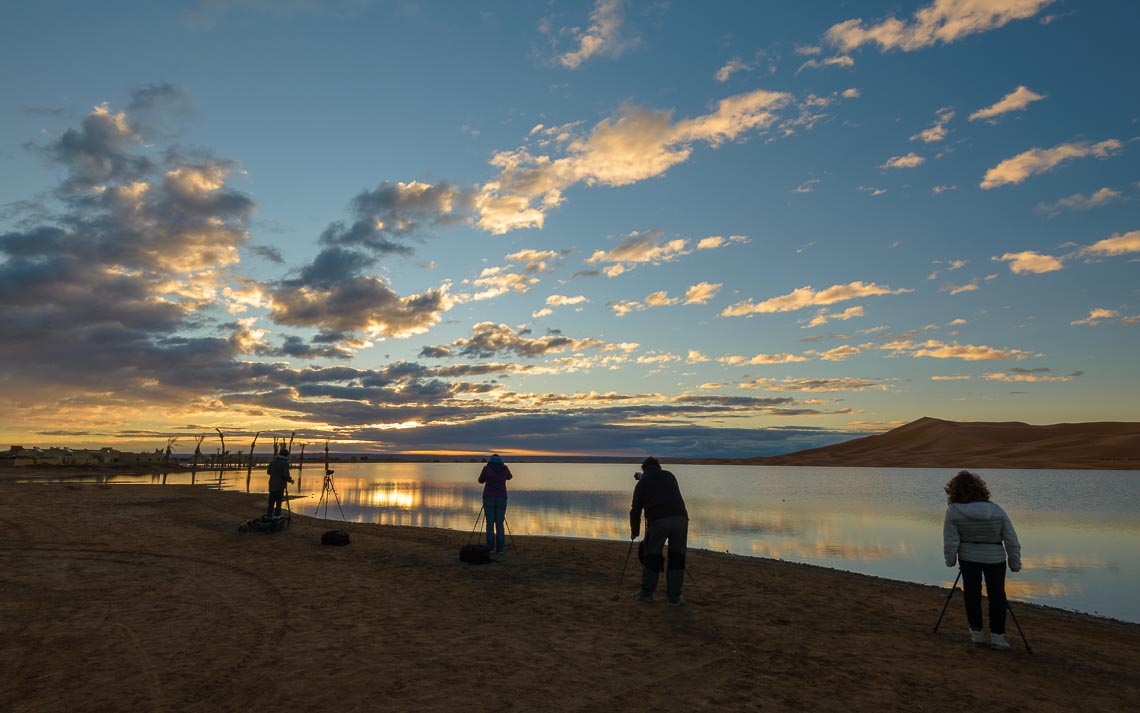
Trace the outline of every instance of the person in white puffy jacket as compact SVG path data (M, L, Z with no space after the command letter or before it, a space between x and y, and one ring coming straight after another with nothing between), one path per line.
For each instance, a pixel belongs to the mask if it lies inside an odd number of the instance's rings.
M984 481L976 474L962 470L945 485L948 502L944 523L944 554L947 567L960 566L967 618L973 645L985 647L981 600L983 576L989 603L990 646L995 650L1008 651L1010 647L1004 636L1007 602L1005 591L1006 564L1013 573L1021 570L1021 547L1015 530L1008 516L1000 506L990 501L990 493Z

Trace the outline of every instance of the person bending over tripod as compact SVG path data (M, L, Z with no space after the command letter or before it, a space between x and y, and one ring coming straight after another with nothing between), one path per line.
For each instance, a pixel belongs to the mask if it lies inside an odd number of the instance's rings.
M981 601L982 580L984 576L988 600L991 648L1007 652L1011 647L1004 637L1007 602L1004 585L1007 559L1010 572L1018 572L1021 568L1021 547L1016 533L1008 516L1000 506L990 501L990 493L984 481L976 474L962 470L945 485L948 503L944 521L944 553L946 565L952 568L956 562L960 565L966 611L972 643L978 647L985 647Z
M269 465L266 471L269 475L268 484L268 500L266 512L266 517L280 516L286 484L295 482L290 474L289 453L288 449L283 447Z
M667 597L669 604L683 605L685 600L681 592L686 570L685 566L688 523L687 509L674 474L662 469L657 458L649 457L642 464L642 473L636 475L637 483L634 490L630 515L631 541L639 536L643 509L646 517L645 550L641 588L632 598L644 602L652 602L663 560L662 552L667 540L669 549L666 573Z
M486 523L486 543L489 550L502 555L505 548L504 524L507 501L506 481L513 478L512 473L498 454L493 453L479 475L478 482L484 484L483 501Z

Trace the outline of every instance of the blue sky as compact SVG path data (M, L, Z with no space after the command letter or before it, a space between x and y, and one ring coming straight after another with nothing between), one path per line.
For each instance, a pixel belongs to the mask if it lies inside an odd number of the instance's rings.
M875 3L561 1L501 4L422 2L217 0L181 3L36 3L0 9L0 126L0 398L5 414L0 431L11 443L145 448L208 433L290 432L360 450L740 457L782 453L885 430L920 417L1041 423L1137 419L1140 228L1140 98L1133 86L1140 50L1130 36L1140 13L1132 3L1000 0Z

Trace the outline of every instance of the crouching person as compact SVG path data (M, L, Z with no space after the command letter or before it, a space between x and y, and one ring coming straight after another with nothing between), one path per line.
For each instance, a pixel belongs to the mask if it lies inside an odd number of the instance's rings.
M687 543L688 513L675 476L670 472L662 469L656 457L649 457L642 464L642 473L634 490L630 514L631 540L639 536L643 510L646 518L645 549L641 588L632 598L644 602L652 602L664 560L662 552L668 541L668 560L666 570L666 594L670 604L681 605L685 603L682 590L686 569L685 563Z

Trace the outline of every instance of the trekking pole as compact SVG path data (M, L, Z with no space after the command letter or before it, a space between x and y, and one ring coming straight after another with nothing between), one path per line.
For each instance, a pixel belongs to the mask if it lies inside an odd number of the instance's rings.
M1010 614L1021 636L1027 652L1031 655L1033 654L1032 650L1026 639L1007 598L1006 603L1006 607Z
M635 539L631 539L629 547L627 551L627 557L623 566L619 580L619 585L614 599L620 599L621 589L624 579L624 572L626 571L633 547L636 541Z
M936 634L940 625L941 621L953 595L954 591L961 576L961 570L960 568L958 574L953 584L945 604L936 624L932 632Z

